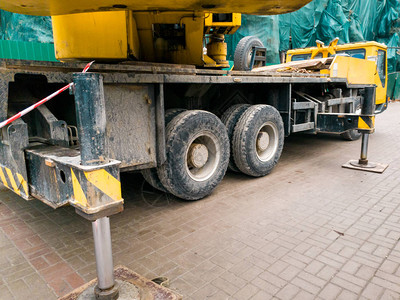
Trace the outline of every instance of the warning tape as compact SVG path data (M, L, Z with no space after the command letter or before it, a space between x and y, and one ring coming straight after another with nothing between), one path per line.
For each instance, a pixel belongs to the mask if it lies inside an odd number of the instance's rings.
M74 83L69 83L69 84L58 90L47 97L43 99L31 106L23 110L15 115L4 121L0 122L0 128L2 128L7 125L20 118L31 111L45 103L56 96L68 89L74 85ZM93 60L92 62L88 63L82 71L82 73L86 73L90 67L94 62Z

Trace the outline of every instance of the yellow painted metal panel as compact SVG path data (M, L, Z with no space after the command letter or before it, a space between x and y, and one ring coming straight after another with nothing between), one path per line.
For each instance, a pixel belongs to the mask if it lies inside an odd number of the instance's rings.
M117 2L113 0L72 0L68 1L52 0L2 0L0 3L0 8L5 10L23 14L40 15L58 15L87 12L106 11L120 9L127 9L135 11L203 11L225 13L229 12L240 13L265 15L270 14L279 14L291 12L297 10L312 0L255 0L251 1L245 0L215 0L211 1L207 0L154 0L150 1L146 0L121 0Z
M79 182L71 167L71 175L73 187L73 191L74 193L73 198L75 203L83 207L87 207L88 206L87 199L85 195Z
M87 180L112 199L118 201L122 199L121 194L121 185L119 180L103 169L88 172L84 172L85 176L86 176Z
M387 77L386 79L386 83L385 87L379 86L379 84L377 88L376 89L376 104L381 104L386 102L387 94Z
M119 60L128 58L128 34L127 29L129 17L128 12L124 11L110 12L87 13L70 15L56 16L52 17L56 58L62 60L89 60L93 59L112 60Z
M131 11L129 11L127 16L128 16L127 30L128 46L128 54L131 55L137 59L140 59L140 43L137 28L136 21L133 17Z
M28 185L26 181L22 175L18 173L15 175L17 175L20 185L22 186L25 194L26 195L28 196Z
M340 56L336 56L333 61L330 67L330 77L335 78L346 78L350 84L368 84L374 82L374 77L376 69L376 63L373 61L368 61L360 59L349 57Z
M361 117L359 117L358 124L358 128L361 129L370 129L370 128Z
M368 117L362 116L360 116L358 122L358 129L362 129L369 130L374 128L375 124L375 117L373 116Z
M239 28L241 25L241 14L239 13L236 13L232 14L232 21L230 22L213 22L213 18L212 14L206 14L204 20L204 26L207 27L217 26L224 27L235 27Z
M0 177L4 186L8 188L9 188L5 175L3 171L2 167L0 167Z
M16 183L13 175L10 169L9 168L5 168L7 174L10 181L12 187L16 194L20 195L20 191L19 188Z

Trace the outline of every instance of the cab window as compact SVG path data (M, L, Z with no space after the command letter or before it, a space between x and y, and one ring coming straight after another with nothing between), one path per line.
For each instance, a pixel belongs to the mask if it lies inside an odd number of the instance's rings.
M354 58L365 59L366 55L366 50L362 48L360 49L356 49L346 50L336 51L336 55L347 55Z
M309 54L302 54L292 55L292 57L291 61L298 61L307 60L311 59L311 53L307 53ZM322 58L322 53L320 53L316 55L314 59Z
M382 85L382 87L385 87L386 75L386 52L382 50L378 50L377 65L377 69Z

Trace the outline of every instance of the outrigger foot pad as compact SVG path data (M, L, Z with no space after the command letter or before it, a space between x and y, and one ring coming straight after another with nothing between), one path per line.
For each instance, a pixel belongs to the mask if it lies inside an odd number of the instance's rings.
M347 168L356 170L360 170L370 172L379 173L383 173L386 169L388 166L388 164L375 163L366 161L366 163L362 162L358 160L351 160L341 166L344 168Z

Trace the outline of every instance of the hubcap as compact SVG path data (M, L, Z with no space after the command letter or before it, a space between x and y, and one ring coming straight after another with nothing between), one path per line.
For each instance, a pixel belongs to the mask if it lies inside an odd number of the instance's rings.
M195 168L199 168L203 167L206 163L208 159L208 150L206 146L202 144L198 144L192 143L194 144L190 145L188 156L188 160L189 165Z
M187 173L193 180L198 181L204 181L209 179L215 172L218 166L220 159L221 154L220 146L217 137L213 133L209 132L203 132L194 136L189 143L186 153L186 169Z
M271 122L265 122L260 128L257 134L256 139L256 151L258 158L262 161L267 161L271 159L275 155L278 148L278 141L279 137L278 134L278 130L275 124Z
M265 132L260 132L258 133L257 142L257 149L260 151L264 151L268 148L269 142L269 135Z

